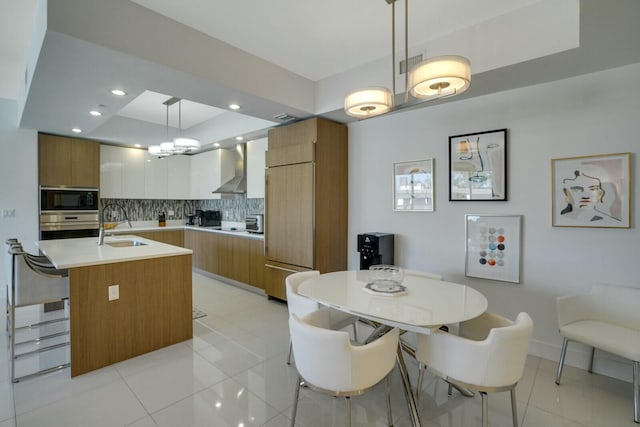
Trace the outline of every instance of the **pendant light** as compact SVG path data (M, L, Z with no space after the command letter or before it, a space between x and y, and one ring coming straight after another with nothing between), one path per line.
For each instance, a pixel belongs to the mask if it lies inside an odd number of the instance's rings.
M441 56L428 59L416 65L411 71L409 79L410 94L415 97L423 99L428 98L437 98L457 95L465 91L470 86L470 64L467 58L451 55L449 56Z
M423 100L430 100L457 95L465 91L470 85L471 76L469 59L459 56L449 55L430 58L416 65L412 70L405 72L405 90L404 103L394 106L396 73L395 69L395 4L396 0L385 0L392 8L392 79L393 87L392 91L383 87L367 87L350 92L345 96L344 109L347 115L361 119L376 116L407 105L409 101L409 94L415 98ZM404 19L405 29L405 63L408 67L408 0L405 0L405 14Z
M148 147L148 152L152 155L163 157L180 154L200 148L200 141L196 139L182 136L181 119L181 99L174 97L172 97L162 103L166 106L166 139L158 145L152 145ZM169 126L168 122L169 118L169 106L174 105L177 101L179 108L179 136L170 141L169 138Z
M169 141L169 126L168 122L169 118L169 106L176 102L177 99L172 97L164 102L163 103L166 107L165 141L160 143L159 145L152 145L148 147L149 154L161 157L166 157L174 154L174 146L173 142Z
M181 106L182 100L179 100L178 104L179 108L179 137L174 138L173 142L176 150L182 150L182 152L187 151L191 151L200 148L200 142L198 139L187 137L182 136L181 119Z

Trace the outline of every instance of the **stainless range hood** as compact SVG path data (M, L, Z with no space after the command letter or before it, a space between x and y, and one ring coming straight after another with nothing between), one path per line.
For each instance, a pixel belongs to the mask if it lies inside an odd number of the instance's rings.
M246 160L247 156L246 149L246 144L239 144L233 149L227 149L232 155L234 166L235 173L233 177L218 188L211 192L215 194L245 194L247 186L246 181Z

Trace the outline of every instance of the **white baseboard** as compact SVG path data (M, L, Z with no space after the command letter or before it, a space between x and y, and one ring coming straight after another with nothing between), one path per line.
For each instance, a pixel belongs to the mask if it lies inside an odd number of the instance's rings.
M596 350L594 364L594 373L596 373L629 382L632 382L632 362L629 360L601 350ZM565 364L585 370L589 369L589 364L591 348L580 343L569 341L567 352L565 359ZM561 346L548 343L536 340L532 340L529 349L529 354L542 358L553 361L557 363L560 355Z

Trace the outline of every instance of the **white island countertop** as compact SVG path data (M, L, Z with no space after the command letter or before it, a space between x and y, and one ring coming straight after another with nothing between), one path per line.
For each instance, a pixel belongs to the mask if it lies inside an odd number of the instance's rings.
M40 250L53 264L56 268L61 269L113 263L153 258L192 254L191 250L143 238L133 235L119 235L104 238L104 245L98 245L96 237L68 239L47 240L36 242ZM122 242L124 241L134 241L145 244L140 246L114 247L107 243Z

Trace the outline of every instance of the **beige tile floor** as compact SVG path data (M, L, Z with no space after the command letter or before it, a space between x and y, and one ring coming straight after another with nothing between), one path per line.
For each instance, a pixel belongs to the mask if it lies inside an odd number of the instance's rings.
M194 273L194 304L208 315L194 321L194 339L72 379L67 370L12 384L8 377L8 352L0 351L0 427L57 426L131 426L140 427L191 426L276 427L288 425L296 376L295 367L285 364L288 341L287 310L284 304ZM517 388L518 414L522 427L587 427L636 426L632 421L632 387L629 383L567 367L560 388L554 384L555 362L529 356L523 378ZM446 384L432 375L427 375L419 407L424 425L438 427L480 426L481 408L479 397L448 396ZM303 388L298 413L297 426L341 426L345 424L344 400L321 395ZM386 421L383 389L382 385L366 395L353 399L352 410L353 426L384 426ZM511 426L509 393L490 395L490 426ZM398 373L392 373L392 407L396 426L410 426ZM0 345L8 348L3 316L0 333ZM408 359L413 385L416 378L416 362Z

